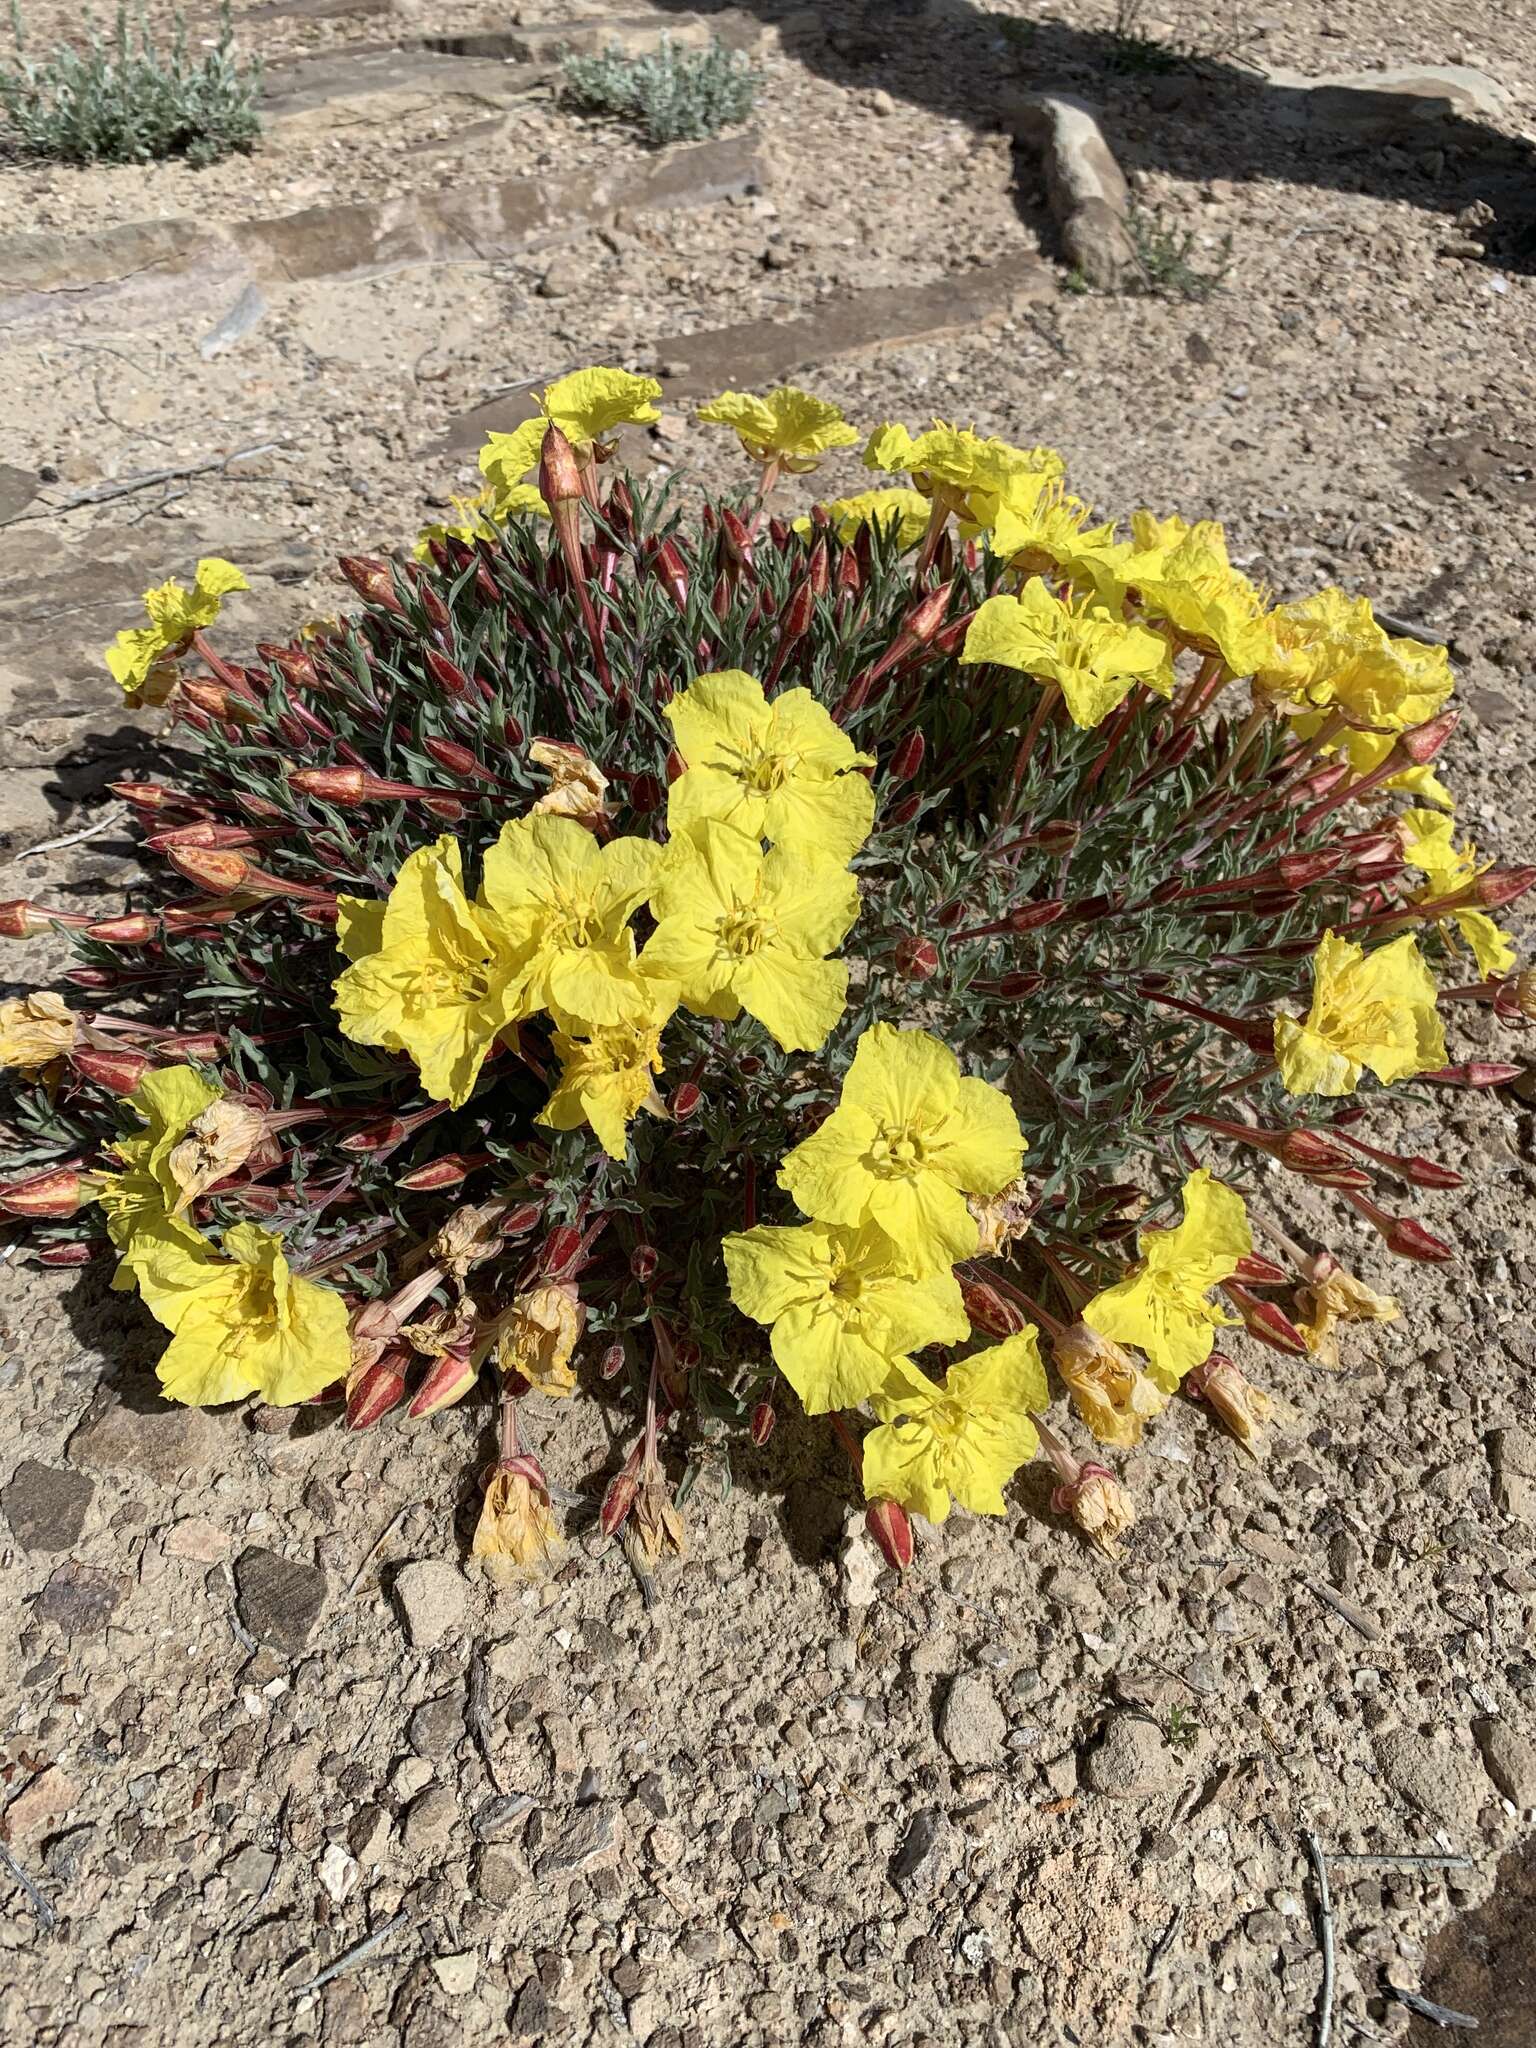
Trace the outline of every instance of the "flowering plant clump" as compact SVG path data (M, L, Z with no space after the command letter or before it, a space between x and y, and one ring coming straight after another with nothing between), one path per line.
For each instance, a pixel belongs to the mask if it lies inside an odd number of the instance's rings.
M1271 1403L1224 1347L1233 1332L1335 1365L1341 1325L1396 1316L1392 1299L1250 1209L1240 1188L1257 1154L1337 1196L1409 1259L1452 1255L1392 1188L1454 1188L1458 1175L1354 1134L1381 1086L1496 1085L1517 1069L1448 1052L1444 1027L1469 1002L1514 1025L1536 1016L1536 988L1497 919L1536 876L1479 860L1434 769L1456 719L1446 652L1389 636L1364 601L1333 590L1278 607L1231 563L1220 527L1138 511L1124 531L1069 494L1060 457L947 426L878 426L864 445L871 489L781 520L769 492L861 437L829 403L802 392L724 393L700 414L734 436L756 476L690 515L613 469L615 429L655 417L656 383L598 368L549 387L538 419L488 442L484 492L405 560L343 559L362 609L236 662L211 637L239 570L216 560L155 591L106 657L116 683L192 743L178 781L116 784L140 826L147 878L112 917L21 901L0 906L5 933L66 932L78 957L67 984L0 1005L0 1056L13 1081L1 1202L49 1266L88 1264L103 1248L169 1334L159 1378L174 1401L331 1403L354 1430L494 1391L502 1433L473 1550L500 1571L538 1567L562 1540L549 1480L518 1429L531 1401L548 1452L566 1403L599 1378L630 1387L630 1450L600 1508L642 1575L682 1547L689 1480L767 1436L785 1399L835 1433L867 1495L869 1531L894 1565L912 1557L912 1518L1000 1512L1017 1468L1043 1452L1059 1509L1112 1555L1135 1511L1104 1455L1137 1442L1173 1398L1195 1396L1256 1456Z

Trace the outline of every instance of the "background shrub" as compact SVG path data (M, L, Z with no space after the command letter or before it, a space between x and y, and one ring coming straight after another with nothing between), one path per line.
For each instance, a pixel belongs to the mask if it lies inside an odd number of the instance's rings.
M656 54L629 58L616 45L598 57L567 57L563 66L569 94L577 103L593 111L613 113L638 124L655 146L678 141L703 139L746 119L753 107L760 77L743 53L728 50L717 38L704 49L678 48L665 36Z

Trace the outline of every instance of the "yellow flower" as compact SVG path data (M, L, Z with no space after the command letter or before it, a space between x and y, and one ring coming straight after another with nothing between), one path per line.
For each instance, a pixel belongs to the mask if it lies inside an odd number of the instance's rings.
M600 846L591 832L570 818L546 814L508 822L484 859L482 893L523 962L516 1015L547 1009L563 1032L578 1035L652 1014L664 993L647 983L637 964L630 916L653 888L664 850L653 841L623 836Z
M934 1343L962 1343L970 1331L958 1284L950 1271L911 1278L897 1249L877 1226L851 1228L814 1223L795 1227L760 1226L722 1241L732 1300L745 1315L772 1328L771 1353L810 1415L854 1407L880 1388L894 1359Z
M994 1195L1018 1176L1025 1146L1012 1105L1000 1089L961 1074L955 1053L926 1032L876 1024L862 1035L833 1115L782 1160L778 1180L805 1214L819 1221L853 1226L874 1221L894 1241L912 1271L930 1271L976 1255L980 1231L964 1197Z
M1218 654L1231 675L1250 675L1273 663L1275 641L1263 594L1229 562L1223 531L1214 522L1203 522L1169 549L1131 555L1117 566L1117 575L1126 586L1134 587L1146 612L1167 622L1179 641L1205 655Z
M1326 703L1350 665L1379 651L1387 642L1368 599L1349 596L1333 585L1306 599L1277 607L1269 618L1275 640L1270 658L1254 677L1255 697L1268 704Z
M1385 1084L1444 1066L1448 1062L1443 1030L1435 1008L1436 984L1412 936L1405 935L1367 956L1362 947L1327 931L1313 955L1313 997L1305 1020L1281 1014L1274 1023L1276 1055L1284 1087L1292 1094L1336 1096L1352 1093L1367 1067Z
M1171 694L1173 681L1166 644L1160 636L1140 626L1125 624L1090 603L1064 601L1051 593L1041 578L1031 578L1019 596L997 595L984 600L971 621L960 657L961 664L994 662L1060 685L1072 721L1082 729L1097 726L1139 682L1165 696Z
M516 1296L512 1305L496 1322L496 1360L503 1373L519 1373L533 1389L561 1399L573 1393L576 1383L572 1357L585 1325L585 1312L573 1284L566 1282L547 1282Z
M560 1552L564 1544L551 1509L547 1488L529 1470L534 1461L521 1457L496 1467L488 1481L471 1548L471 1556L485 1560L493 1576L518 1577L538 1570Z
M787 385L760 397L728 390L697 410L701 422L721 424L735 429L747 454L762 463L775 462L790 472L801 473L814 469L821 453L857 444L860 433L846 421L839 406Z
M593 828L608 821L607 799L608 779L581 749L569 743L538 738L528 747L528 758L536 765L550 769L551 785L533 804L532 813L565 816Z
M1097 1440L1125 1448L1139 1443L1146 1422L1161 1412L1168 1398L1122 1346L1099 1335L1088 1323L1081 1321L1061 1331L1052 1342L1052 1356L1079 1415Z
M870 490L833 500L824 507L838 538L845 542L853 540L862 526L871 525L885 532L895 526L897 549L906 549L921 539L927 528L931 508L928 500L915 490L894 487ZM814 523L808 515L794 520L794 532L807 537L814 532Z
M212 624L218 617L224 595L250 588L243 574L224 559L211 557L199 561L192 591L173 579L144 593L143 601L151 622L148 627L122 630L104 655L107 668L124 689L130 703L163 701L173 678L162 668L169 658L183 653L194 633Z
M587 1123L611 1157L622 1162L627 1156L627 1124L642 1108L657 1116L666 1115L652 1078L661 1072L660 1034L663 1017L653 1022L621 1023L598 1030L588 1039L575 1039L557 1031L553 1036L554 1050L563 1064L559 1082L535 1121L555 1130L573 1130Z
M432 523L423 528L413 549L414 560L430 561L432 541L456 540L466 543L499 539L503 525L513 516L548 516L548 508L535 486L508 480L495 480L469 497L453 496L452 504L459 517L458 523ZM525 470L537 462L539 451L536 445L531 462L524 465ZM511 436L495 436L491 439L510 440Z
M220 1090L185 1065L160 1068L146 1075L128 1099L128 1106L144 1121L145 1130L120 1140L111 1148L124 1165L124 1171L102 1177L97 1195L105 1212L108 1234L125 1259L114 1284L122 1289L133 1284L131 1271L140 1253L160 1243L197 1250L205 1241L176 1215L182 1190L172 1171L171 1159L199 1117L221 1098Z
M1028 477L1003 495L990 535L991 550L1018 572L1067 579L1075 586L1092 591L1106 609L1116 614L1122 609L1124 590L1117 572L1129 549L1115 542L1113 521L1092 525L1090 507L1067 492L1059 480L1047 482L1043 490L1036 490Z
M425 1092L458 1108L470 1097L489 1048L514 1019L524 953L496 919L465 897L459 845L447 835L406 857L384 904L342 896L337 942L352 963L334 982L335 1003L344 1034L355 1042L407 1053L419 1068Z
M56 992L41 990L0 1002L0 1067L12 1068L28 1076L36 1074L73 1049L78 1039L78 1027L73 1013Z
M1397 821L1406 862L1421 869L1427 877L1426 885L1410 900L1442 924L1450 919L1471 949L1479 972L1485 979L1509 973L1517 957L1511 939L1484 911L1467 907L1437 910L1439 899L1457 894L1492 862L1478 863L1474 844L1456 848L1454 819L1439 813L1416 808L1405 811Z
M1337 1370L1341 1362L1336 1328L1337 1324L1360 1321L1387 1322L1399 1319L1401 1311L1396 1299L1377 1293L1330 1257L1320 1260L1312 1284L1298 1291L1299 1329L1309 1353L1328 1369Z
M303 1402L348 1373L351 1351L346 1302L336 1290L290 1273L280 1236L248 1223L225 1232L222 1257L176 1244L159 1244L138 1263L135 1276L145 1305L174 1334L156 1369L166 1397L189 1405L208 1406L256 1393L274 1407Z
M932 428L913 437L904 426L892 423L877 428L869 438L863 458L866 469L908 475L926 496L942 488L965 503L967 515L981 525L990 526L1006 484L1037 477L1041 487L1064 472L1064 463L1059 453L1046 447L1022 448L935 420Z
M500 492L510 494L539 463L547 425L554 423L578 451L592 447L605 454L607 437L621 424L654 422L660 415L654 403L663 393L656 379L601 366L574 372L548 385L540 398L541 413L510 432L490 432L478 460L482 472ZM543 502L534 491L535 504L520 501L514 509L544 511Z
M1094 1297L1083 1311L1083 1321L1101 1336L1139 1348L1147 1356L1154 1381L1170 1392L1187 1371L1211 1355L1215 1328L1235 1321L1207 1299L1208 1291L1233 1275L1253 1244L1242 1199L1202 1167L1186 1178L1182 1193L1183 1221L1172 1229L1142 1231L1137 1242L1141 1256L1126 1278Z
M858 882L846 870L776 849L764 855L755 840L727 825L704 823L671 845L669 860L650 900L658 925L641 958L644 971L681 987L681 1001L697 1014L733 1019L744 1010L764 1025L784 1050L813 1050L821 1045L847 1005L847 964L827 959L855 922L859 907Z
M731 825L753 838L766 838L798 855L843 864L861 847L874 821L875 799L871 784L856 770L873 764L873 757L859 752L809 690L795 687L767 701L760 683L740 670L702 674L663 707L687 767L669 791L668 825L675 836L706 819Z
M974 1513L1004 1514L1002 1487L1039 1446L1030 1411L1046 1407L1048 1395L1035 1329L1028 1329L951 1367L941 1387L904 1360L893 1363L884 1386L871 1398L882 1423L863 1439L863 1479L867 1497L889 1499L937 1524L947 1519L952 1497Z

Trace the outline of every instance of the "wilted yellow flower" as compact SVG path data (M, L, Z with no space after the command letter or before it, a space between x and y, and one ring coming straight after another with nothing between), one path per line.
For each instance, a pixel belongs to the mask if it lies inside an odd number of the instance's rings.
M1312 1283L1297 1291L1298 1327L1309 1353L1327 1368L1337 1370L1340 1362L1336 1325L1356 1321L1391 1322L1400 1318L1400 1306L1394 1298L1377 1293L1328 1255L1316 1262Z
M1105 1557L1118 1562L1122 1555L1119 1539L1134 1525L1136 1514L1133 1498L1108 1467L1088 1460L1080 1466L1078 1480L1055 1489L1051 1505L1059 1512L1067 1512Z
M499 1201L463 1205L452 1212L430 1241L429 1254L431 1263L438 1266L462 1289L472 1270L505 1249L506 1242L501 1233L500 1225L506 1213L506 1203Z
M1137 1242L1141 1256L1126 1278L1094 1297L1083 1310L1083 1320L1100 1335L1138 1348L1147 1356L1153 1378L1167 1392L1212 1350L1215 1328L1235 1321L1208 1299L1209 1291L1233 1275L1253 1244L1242 1198L1202 1167L1187 1177L1182 1192L1183 1219L1172 1229L1143 1229Z
M1001 1514L1006 1511L1002 1488L1039 1445L1031 1411L1043 1410L1049 1398L1035 1330L1031 1327L952 1366L940 1386L904 1359L893 1362L884 1386L871 1399L882 1424L862 1440L865 1496L891 1500L937 1524L948 1518L952 1497L974 1513Z
M574 1285L567 1282L546 1282L518 1296L497 1322L497 1362L503 1372L518 1372L532 1389L556 1397L570 1396L576 1385L572 1356L585 1324L585 1312Z
M686 1556L688 1547L685 1522L658 1465L649 1459L642 1471L632 1507L624 1524L623 1541L627 1557L642 1583L648 1580L664 1554Z
M721 424L735 429L746 452L761 463L774 463L795 474L813 470L821 453L858 443L860 433L846 421L839 406L787 385L760 397L728 390L697 410L701 422Z
M497 1464L487 1484L471 1548L472 1556L484 1560L494 1578L515 1578L536 1572L563 1549L563 1540L551 1509L547 1485L535 1461L523 1454Z
M191 591L174 579L145 592L143 601L151 622L148 627L120 631L103 656L110 672L122 686L130 704L163 702L175 679L168 663L186 649L194 633L212 624L218 618L224 596L250 588L245 577L234 566L218 557L200 559Z
M967 1195L967 1206L978 1227L978 1240L975 1256L984 1258L1002 1255L1029 1232L1037 1200L1027 1179L1021 1175L990 1196Z
M188 1127L186 1135L169 1151L168 1171L178 1191L173 1213L180 1213L212 1184L237 1170L247 1160L267 1129L262 1113L249 1105L220 1098L201 1111Z
M1258 1460L1264 1451L1262 1428L1272 1419L1274 1405L1268 1394L1248 1380L1241 1370L1223 1354L1214 1354L1190 1374L1186 1384L1188 1393L1207 1402L1242 1447Z
M0 1002L0 1067L11 1068L30 1076L42 1071L56 1059L73 1050L79 1035L74 1014L55 992L42 990Z
M1017 598L1003 593L986 599L974 614L959 658L962 664L997 663L1059 685L1073 722L1083 729L1097 726L1140 682L1164 696L1170 696L1174 681L1163 637L1141 626L1127 624L1089 602L1057 598L1039 577L1031 578Z
M535 1121L555 1130L572 1130L588 1124L611 1157L623 1162L628 1151L627 1126L641 1109L662 1117L667 1112L656 1090L654 1077L663 1071L659 1037L666 1017L659 1010L650 1020L622 1023L600 1029L581 1040L556 1031L552 1043L561 1064L560 1079Z
M347 1374L352 1355L346 1302L334 1289L290 1273L280 1235L243 1223L225 1232L221 1257L201 1241L195 1250L182 1243L158 1241L134 1262L134 1276L145 1305L174 1334L156 1369L166 1397L190 1405L211 1406L255 1392L271 1405L285 1407L308 1399Z
M1385 1084L1447 1064L1443 1030L1435 1008L1436 984L1411 935L1402 936L1368 956L1360 945L1326 932L1313 957L1313 999L1305 1021L1281 1014L1274 1023L1276 1055L1283 1083L1291 1094L1337 1096L1352 1093L1367 1067Z
M552 814L572 818L591 829L608 822L607 800L608 778L579 747L560 741L536 738L528 748L529 760L550 770L551 786L533 803L532 814Z
M1140 1442L1145 1424L1164 1409L1168 1398L1124 1348L1100 1335L1085 1322L1079 1321L1052 1338L1052 1357L1081 1418L1099 1441L1126 1448Z
M871 525L885 532L895 526L897 549L907 549L921 539L927 528L932 506L917 490L894 487L863 492L833 500L824 507L835 535L845 542L853 540L862 526ZM794 531L806 537L812 534L815 524L808 515L794 520Z

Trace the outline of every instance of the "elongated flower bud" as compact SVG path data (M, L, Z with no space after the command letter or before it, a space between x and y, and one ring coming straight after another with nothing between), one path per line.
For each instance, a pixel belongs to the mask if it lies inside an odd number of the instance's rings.
M67 1166L52 1169L0 1187L0 1210L8 1214L29 1217L62 1218L73 1216L88 1197L88 1185L77 1167Z
M1056 898L1020 905L1009 913L1006 921L1009 929L1019 933L1042 929L1060 920L1067 913L1068 905L1064 899Z
M407 1353L393 1349L349 1376L346 1395L346 1428L357 1431L372 1427L399 1403L405 1392Z
M867 1504L865 1519L867 1532L887 1564L898 1573L905 1570L912 1564L914 1553L914 1539L910 1521L906 1512L897 1502L887 1499L876 1499Z
M571 442L552 419L544 431L539 464L539 493L552 509L557 505L582 498L583 490L580 471Z
M1528 865L1514 868L1492 869L1477 877L1473 885L1473 892L1480 907L1488 910L1506 907L1523 897L1536 883L1536 866Z
M1276 1305L1253 1295L1240 1282L1227 1281L1222 1290L1237 1309L1249 1334L1272 1348L1294 1355L1303 1355L1307 1347L1301 1332Z
M456 1345L450 1347L431 1363L428 1373L410 1402L407 1412L410 1419L419 1419L436 1413L460 1400L476 1382L477 1372L467 1350Z
M471 689L470 679L463 670L435 649L429 647L423 649L423 658L428 671L439 686L451 696L459 697L467 694Z
M962 1299L966 1314L973 1325L987 1334L1000 1339L1015 1335L1026 1327L1028 1318L1016 1305L1005 1300L997 1290L985 1282L966 1280L961 1283Z
M404 609L395 592L393 575L387 562L375 558L343 556L337 561L341 572L365 601L397 615L403 615Z
M678 1123L684 1122L696 1112L702 1101L702 1092L696 1083L685 1081L674 1090L669 1106L672 1119Z
M611 1539L619 1533L633 1508L639 1491L639 1484L636 1475L624 1469L612 1479L605 1491L598 1520L602 1534Z
M1414 765L1424 765L1434 760L1443 749L1460 720L1460 710L1452 706L1430 720L1401 734L1393 752L1402 752Z
M82 1047L71 1054L71 1066L86 1078L116 1094L126 1097L133 1094L146 1074L158 1064L145 1054L125 1049Z
M1292 1277L1283 1267L1259 1254L1249 1253L1240 1259L1235 1276L1239 1281L1253 1285L1278 1286L1287 1284Z
M902 740L891 755L887 768L887 779L894 784L908 781L917 773L922 764L926 748L926 740L921 730L914 730Z
M474 1154L448 1153L398 1177L396 1186L414 1192L437 1190L460 1184L474 1169L490 1160L487 1153Z
M617 1342L606 1347L599 1361L599 1376L605 1380L611 1380L623 1371L626 1361L625 1347L622 1342Z
M1519 1064L1503 1062L1470 1061L1423 1073L1415 1078L1447 1085L1480 1088L1501 1086L1517 1078L1524 1070Z
M37 1254L37 1261L40 1265L52 1268L78 1268L93 1264L101 1255L101 1243L94 1241L80 1241L46 1247Z
M776 1414L771 1402L766 1400L757 1403L751 1412L749 1427L752 1442L759 1447L766 1445L773 1432L776 1421Z
M48 910L26 899L13 899L0 904L0 937L24 938L47 931L56 925L71 929L85 929L93 920L87 914Z

